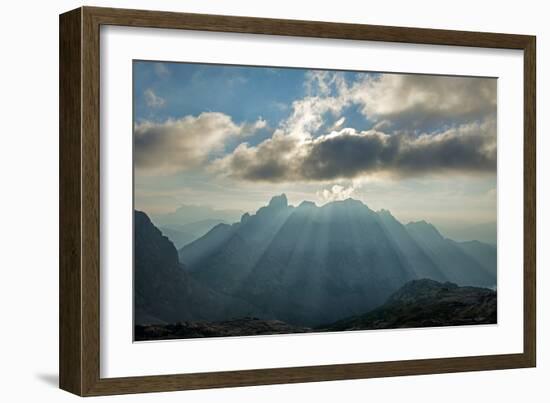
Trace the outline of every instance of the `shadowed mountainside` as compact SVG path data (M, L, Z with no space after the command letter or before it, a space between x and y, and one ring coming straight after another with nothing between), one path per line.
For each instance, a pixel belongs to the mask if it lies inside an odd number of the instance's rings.
M183 265L178 261L177 252L173 244L154 226L145 213L136 211L134 217L134 251L135 255L134 278L134 319L136 324L145 323L160 323L173 322L181 320L221 320L234 315L252 315L258 312L249 304L236 298L218 293L193 279L186 271Z
M173 324L137 325L135 331L136 341L214 337L222 337L339 331L448 326L483 324L495 324L497 317L496 292L488 289L473 287L460 287L452 283L441 283L431 280L423 279L410 281L389 297L385 304L365 314L343 319L334 323L313 328L294 326L278 320L263 320L252 317L217 322L195 321L184 321Z
M489 324L497 324L497 296L495 291L489 289L476 287L459 287L455 284L447 282L441 283L426 279L410 281L391 296L385 304L365 314L341 320L331 325L319 327L326 331L405 328Z

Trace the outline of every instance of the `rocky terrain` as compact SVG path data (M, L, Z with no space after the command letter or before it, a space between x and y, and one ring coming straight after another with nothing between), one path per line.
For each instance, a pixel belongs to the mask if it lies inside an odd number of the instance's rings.
M490 324L497 324L497 295L495 291L489 289L474 287L460 287L452 283L441 283L431 280L423 279L409 282L392 295L385 304L365 314L344 319L329 325L319 327L325 331L339 331L377 329L408 328Z
M135 341L152 340L240 336L318 332L362 330L431 327L488 324L496 324L497 318L496 291L475 287L460 287L452 283L442 283L426 279L409 281L396 292L381 306L367 313L340 320L334 323L315 327L306 327L294 326L278 320L263 320L251 317L217 322L197 321L187 321L169 324L136 325L135 330Z
M310 332L314 329L302 327L292 326L279 320L263 320L256 318L246 318L216 322L194 321L187 321L164 325L136 325L134 334L135 341L174 339L213 337L248 336L255 335L265 335L299 333Z

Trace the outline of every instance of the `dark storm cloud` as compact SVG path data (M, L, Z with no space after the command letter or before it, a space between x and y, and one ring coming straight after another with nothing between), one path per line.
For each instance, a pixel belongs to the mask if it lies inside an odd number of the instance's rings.
M233 177L250 181L275 182L308 181L322 181L343 178L351 179L365 175L376 173L385 173L401 177L434 174L444 172L475 173L496 172L496 130L494 120L482 123L474 123L460 126L439 134L416 136L408 134L394 134L390 135L377 131L357 132L351 129L346 129L310 140L305 140L282 135L274 137L255 147L242 144L231 154L215 162L214 168Z

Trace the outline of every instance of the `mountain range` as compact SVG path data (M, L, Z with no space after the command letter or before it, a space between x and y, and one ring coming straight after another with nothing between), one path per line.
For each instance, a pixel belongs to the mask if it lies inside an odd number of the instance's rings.
M177 251L172 242L141 212L135 212L135 270L136 324L169 323L185 320L225 321L253 316L262 320L277 320L296 327L313 327L364 314L384 304L390 296L406 283L417 279L430 279L442 283L451 282L460 286L492 287L496 286L496 247L479 242L457 242L443 237L434 226L423 221L403 225L386 210L376 212L360 201L351 199L332 202L320 207L306 201L295 207L289 205L285 195L279 195L252 215L247 213L233 224L219 223L202 236Z
M151 216L150 218L155 225L160 227L173 226L178 226L195 223L207 220L215 220L225 222L233 222L238 220L243 213L242 211L233 209L216 209L209 206L204 206L183 204L173 211L165 213L157 213Z
M435 227L423 221L403 225L386 210L375 212L360 201L352 199L332 202L319 207L310 202L303 202L297 207L289 206L285 195L273 197L267 206L260 208L254 215L244 214L239 223L217 225L209 233L179 250L179 258L193 278L219 292L249 301L263 313L263 317L279 319L292 324L312 326L368 311L383 303L390 294L408 281L421 278L452 282L457 284L489 287L496 285L496 265L481 257L481 252L493 253L496 262L496 248L483 244L480 251L442 237Z

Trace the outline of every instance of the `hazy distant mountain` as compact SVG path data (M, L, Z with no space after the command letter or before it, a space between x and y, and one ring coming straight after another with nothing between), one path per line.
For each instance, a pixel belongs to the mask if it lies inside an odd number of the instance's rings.
M485 324L497 324L497 295L495 291L486 288L470 287L460 287L452 283L442 283L427 279L410 281L392 295L385 304L365 314L341 320L331 325L323 326L321 330L330 331L405 328L466 325Z
M134 285L135 311L135 324L145 324L171 322L183 320L220 320L235 316L252 315L258 313L251 305L234 297L219 294L208 287L199 283L189 276L182 265L178 260L177 251L172 243L154 226L145 213L135 211L135 247Z
M497 250L496 246L477 241L469 241L467 242L457 242L457 245L467 254L476 260L486 271L490 273L491 277L496 279L497 273L496 271L497 267Z
M443 237L434 226L424 221L420 221L407 224L406 227L409 233L412 237L438 267L446 280L462 285L474 285L486 287L492 287L496 285L496 256L495 254L494 266L490 267L479 260L487 259L481 256L483 250L477 250L473 247L461 244ZM490 244L485 246L491 248ZM430 276L427 277L438 280Z
M203 220L186 224L168 224L160 228L163 234L169 238L173 242L177 249L179 249L185 245L203 236L215 226L225 221L218 219L205 219Z
M156 214L150 217L157 227L168 227L173 229L177 229L177 226L188 224L201 222L207 220L216 220L222 222L233 222L238 221L243 212L239 210L227 209L218 210L208 206L186 205L182 205L173 212L162 214Z
M491 245L496 246L497 240L497 222L489 222L475 225L462 225L458 224L452 225L442 225L437 227L444 236L460 242L476 240Z
M168 238L174 245L178 249L191 242L199 238L200 236L195 237L195 236L186 232L181 231L167 227L160 227L162 234Z
M392 216L390 212L386 210L380 210L378 214L388 235L400 257L402 264L407 266L415 274L415 278L428 278L439 281L447 281L448 277L443 269L430 257L428 252L412 237L407 226L405 226Z

